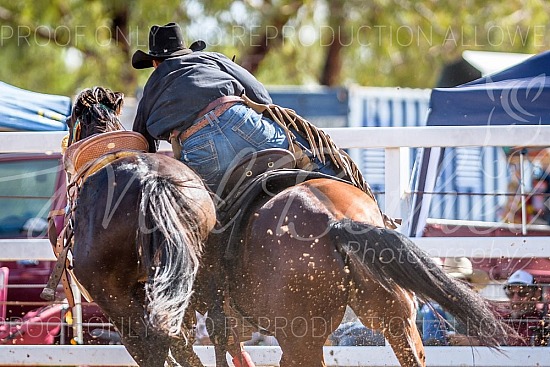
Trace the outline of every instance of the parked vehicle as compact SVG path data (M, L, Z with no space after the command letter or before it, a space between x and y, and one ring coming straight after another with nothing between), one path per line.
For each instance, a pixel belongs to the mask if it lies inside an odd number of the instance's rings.
M4 261L0 258L0 268L6 269L2 281L8 286L0 287L5 292L0 292L0 299L5 307L0 302L0 344L61 344L74 343L71 317L68 306L63 300L64 296L62 289L57 292L59 300L51 305L40 298L40 294L47 281L55 262L34 260ZM64 207L65 173L60 163L61 155L31 154L0 154L0 231L0 239L47 238L47 218L51 209ZM99 344L116 343L119 339L100 310L95 304L83 303L83 339L86 344L95 343ZM59 198L51 200L54 196Z

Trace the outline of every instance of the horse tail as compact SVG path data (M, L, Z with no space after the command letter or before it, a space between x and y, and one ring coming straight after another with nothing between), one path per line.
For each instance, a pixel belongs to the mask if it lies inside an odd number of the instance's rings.
M185 313L193 293L192 289L198 269L203 246L203 242L199 234L198 215L193 215L191 208L187 205L181 190L184 183L175 182L169 178L151 174L143 179L140 206L140 214L138 241L138 250L142 263L148 274L145 290L147 305L147 316L150 324L166 332L172 336L181 335Z
M380 228L361 222L347 219L331 223L330 233L336 241L339 249L349 259L352 270L361 276L376 280L387 290L395 293L399 288L414 292L423 301L432 300L438 303L459 321L468 327L469 335L476 336L487 346L496 347L504 343L511 332L510 327L500 320L491 309L489 304L480 295L473 291L465 284L451 277L435 264L428 254L419 248L408 238L399 232L384 228Z

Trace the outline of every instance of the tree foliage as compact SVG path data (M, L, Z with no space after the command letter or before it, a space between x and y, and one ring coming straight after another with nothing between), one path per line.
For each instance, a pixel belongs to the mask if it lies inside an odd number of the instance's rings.
M130 66L131 55L137 49L147 50L148 29L152 25L176 21L182 26L189 42L199 38L206 40L210 50L222 52L250 70L265 84L314 84L337 85L352 83L375 86L432 87L443 64L455 60L465 49L535 53L546 50L549 44L550 4L541 0L511 0L506 2L473 0L459 2L448 0L240 0L166 0L162 2L147 0L56 0L49 1L0 0L0 42L2 53L0 60L0 80L31 90L70 95L92 85L103 85L132 94L145 82L151 70L137 71Z

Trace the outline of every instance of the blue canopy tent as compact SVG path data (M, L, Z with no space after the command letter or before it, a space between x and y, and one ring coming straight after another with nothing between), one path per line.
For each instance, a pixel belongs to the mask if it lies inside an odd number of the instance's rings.
M496 125L529 125L550 124L550 51L531 57L522 63L498 73L452 88L437 88L432 91L426 126L473 126ZM412 199L412 208L408 223L408 235L414 237L422 236L429 210L432 195L427 193L433 192L444 153L444 147L439 148L426 148L421 153L414 172L414 193Z
M38 93L22 89L0 82L0 131L52 131L67 130L67 126L64 119L70 115L71 109L71 101L69 97L45 94Z

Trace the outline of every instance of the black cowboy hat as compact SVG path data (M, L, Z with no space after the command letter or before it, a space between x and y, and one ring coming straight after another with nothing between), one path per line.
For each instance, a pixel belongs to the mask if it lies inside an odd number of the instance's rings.
M195 51L202 51L206 46L205 42L200 40L193 43L187 48L179 25L175 23L169 23L163 26L153 25L149 33L149 53L139 50L134 53L132 57L132 66L137 69L141 69L148 68L153 66L153 59L165 59L171 57L185 55Z

